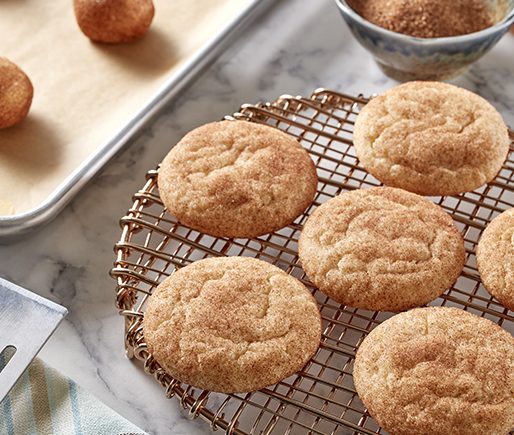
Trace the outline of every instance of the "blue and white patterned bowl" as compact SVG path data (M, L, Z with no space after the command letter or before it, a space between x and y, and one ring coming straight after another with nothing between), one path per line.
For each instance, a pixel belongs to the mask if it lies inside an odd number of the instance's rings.
M498 19L496 24L483 30L473 33L459 36L436 38L418 38L388 30L371 23L356 13L348 4L346 0L335 0L340 11L351 31L361 45L369 51L385 74L399 81L416 80L444 80L455 76L463 72L470 64L478 59L490 50L509 29L510 25L514 22L514 0L488 0L487 5Z

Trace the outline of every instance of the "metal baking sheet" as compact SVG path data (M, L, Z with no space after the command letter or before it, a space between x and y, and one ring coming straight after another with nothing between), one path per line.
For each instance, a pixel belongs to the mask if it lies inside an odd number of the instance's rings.
M95 174L145 125L149 119L156 115L161 108L168 103L198 75L202 72L209 63L215 59L235 35L239 31L252 19L274 2L271 0L247 0L244 7L239 10L203 45L180 63L179 67L173 70L160 87L149 94L148 98L139 111L120 125L115 136L105 137L105 142L76 166L72 172L67 174L53 191L40 203L26 211L8 215L0 215L0 240L4 242L23 234L49 221L59 213L64 207Z

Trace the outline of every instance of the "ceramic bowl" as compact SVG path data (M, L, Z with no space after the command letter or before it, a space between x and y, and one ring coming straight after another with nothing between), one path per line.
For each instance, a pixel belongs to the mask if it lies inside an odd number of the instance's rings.
M416 80L445 80L460 74L472 63L489 51L509 29L514 20L514 0L488 0L487 5L498 19L496 23L492 26L474 33L458 36L435 38L418 38L388 30L371 23L356 13L348 4L346 0L335 0L341 14L359 43L371 53L381 69L387 75L399 81Z

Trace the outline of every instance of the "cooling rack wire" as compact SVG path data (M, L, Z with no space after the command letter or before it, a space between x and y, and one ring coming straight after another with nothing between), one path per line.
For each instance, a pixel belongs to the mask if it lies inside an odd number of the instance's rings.
M297 254L297 244L302 226L309 215L317 206L344 191L381 185L378 181L360 167L352 143L353 125L360 108L367 102L366 98L349 96L334 91L319 89L310 98L283 96L274 102L240 106L240 111L225 119L246 120L274 126L296 137L309 152L317 167L319 182L315 201L294 223L279 231L254 239L228 239L211 237L182 226L165 210L158 193L157 182L158 169L148 171L145 186L134 195L134 202L126 216L121 219L122 235L115 247L116 261L111 273L117 282L116 305L125 319L125 344L127 355L143 362L144 370L162 385L168 398L176 397L192 418L202 417L209 422L213 430L219 429L228 434L385 434L368 414L356 393L352 379L352 367L356 349L371 329L392 315L341 306L327 297L311 285L300 266ZM276 385L253 393L226 395L199 390L178 381L167 375L147 350L142 330L142 321L147 300L153 289L174 270L202 258L216 256L251 256L270 262L298 278L311 289L318 303L323 321L323 334L319 350L303 370ZM472 192L459 196L431 198L451 215L464 236L466 249L466 264L462 275L451 289L430 305L454 306L491 320L514 333L514 314L490 297L481 284L476 266L475 249L482 230L498 214L514 205L514 148L511 142L509 156L496 180Z

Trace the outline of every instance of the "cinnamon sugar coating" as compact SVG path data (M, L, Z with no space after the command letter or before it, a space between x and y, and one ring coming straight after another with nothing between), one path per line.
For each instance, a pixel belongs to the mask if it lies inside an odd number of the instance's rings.
M276 383L300 370L317 350L321 336L321 318L314 298L303 284L275 266L253 258L228 257L201 260L177 271L159 285L150 299L144 317L144 335L150 351L158 362L174 377L193 386L209 390L228 393L253 391Z
M382 311L400 311L426 304L439 296L453 284L463 269L465 254L463 239L451 218L438 206L418 195L397 188L379 187L345 192L320 206L311 215L304 226L299 242L299 254L302 266L310 280L322 291L338 302L349 306Z
M361 111L356 121L354 132L354 143L359 160L366 170L386 185L402 188L423 195L451 195L473 190L494 179L506 158L510 142L507 128L500 114L483 98L469 91L452 85L435 82L409 82L391 89L370 101Z
M10 127L22 121L28 114L33 98L33 87L31 82L27 75L15 64L5 58L0 57L0 129Z
M477 264L481 279L486 289L506 307L514 312L514 207L499 215L491 221L484 231L479 241L477 249Z
M312 202L317 189L317 178L315 166L306 150L291 136L275 128L246 121L222 121L203 125L188 133L169 153L162 162L158 178L159 193L168 210L184 225L211 235L222 237L241 237L252 238L281 228L293 222Z
M463 35L479 31L493 25L493 19L492 15L482 0L356 0L352 0L348 3L357 13L367 20L379 26L392 31L421 38L431 38Z
M128 42L140 38L146 33L152 22L155 12L152 0L74 0L74 8L77 22L83 33L93 41L113 44Z
M375 328L365 339L357 351L353 372L354 381L358 394L370 413L384 429L395 435L429 434L434 435L505 435L514 429L514 338L506 331L492 322L456 308L430 307L411 310L392 317Z

